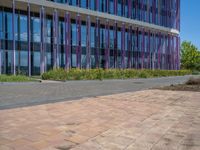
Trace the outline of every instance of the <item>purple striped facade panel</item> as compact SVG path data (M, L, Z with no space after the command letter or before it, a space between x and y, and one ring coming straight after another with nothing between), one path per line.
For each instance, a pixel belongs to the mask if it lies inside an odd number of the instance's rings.
M118 47L118 33L117 35L118 27L117 23L115 20L114 27L114 68L118 68L117 63Z
M53 68L56 69L56 53L55 40L56 35L55 30L55 11L54 9L53 16L53 24L52 22L53 26Z
M53 41L54 41L53 44L53 64L54 68L58 68L59 66L59 36L58 23L59 21L58 14L57 10L54 10L53 17L53 36L54 34Z
M145 46L145 32L144 28L141 30L142 34L142 41L141 45L142 43L141 49L142 47L142 58L141 67L143 70L145 66L144 65L144 60Z
M91 43L90 45L91 37L90 36L91 32L90 34L91 26L90 16L87 16L86 27L86 68L88 69L92 68L90 67L91 65L90 66L91 62L90 57L91 55Z
M152 15L153 21L151 22L155 23L156 21L156 10L155 3L156 5L156 0L153 0L153 7L152 5L153 9L152 13L153 11Z
M128 0L128 17L131 18L132 18L132 0Z
M144 0L142 0L141 6L142 5L141 7L143 11L142 12L142 20L145 21L145 13L144 15L145 11L144 13L145 7Z
M169 6L169 5L170 4L166 3L166 25L168 25L168 19L169 17L168 18L169 14L168 12ZM169 1L170 0L168 0L168 1Z
M131 60L132 56L131 58L132 48L132 26L129 26L128 34L128 38L127 43L128 41L128 68L131 68L132 66L132 58Z
M165 69L168 69L168 63L167 59L168 51L168 36L166 34L165 39Z
M71 20L70 13L67 12L65 15L65 69L70 69L71 67Z
M118 0L112 0L115 2L113 3L114 7L113 5L114 10L114 14L117 15L117 4Z
M180 9L178 9L178 29L180 32ZM180 0L178 0L178 8L180 8ZM179 46L180 46L180 45L179 44Z
M110 0L106 0L106 11L104 12L110 13Z
M14 24L15 20L15 0L13 0L12 3L12 40L13 38L12 44L13 48L12 59L12 67L11 65L13 75L16 75L16 55L15 40L15 22Z
M159 33L158 36L159 43L158 44L158 69L161 69L161 33Z
M1 41L1 35L0 37L0 76L2 73L2 54Z
M176 70L178 70L178 37L176 35L175 40L176 40L175 51L175 64L176 68L175 66Z
M82 53L81 48L81 19L79 13L76 17L76 67L80 69L81 67L81 57Z
M168 34L168 67L169 65L168 70L172 69L171 68L171 64L170 60L171 52L171 36L172 35Z
M41 37L40 52L40 74L43 74L45 71L45 62L44 58L45 50L45 10L43 6L40 11L40 22L41 30L40 37L41 35L40 39Z
M149 24L150 22L151 13L150 10L151 10L150 1L148 4L148 10L149 8L148 14L148 18L147 16L148 19Z
M96 0L95 7L97 8L94 10L99 11L99 0Z
M123 17L124 15L125 9L125 5L124 4L125 0L121 0L121 13Z
M105 59L105 69L108 69L109 67L109 58L110 44L110 34L109 30L110 30L109 22L107 19L105 29L105 44L106 42L105 55L104 53L105 57L104 55Z
M99 68L99 59L100 55L99 57L100 53L100 21L97 17L95 27L95 64L96 68Z
M147 47L148 51L147 49L148 53L148 67L150 70L151 66L151 58L150 60L151 54L151 33L149 29L148 34L148 49Z
M30 4L28 4L27 9L27 31L28 45L28 76L31 76L31 27L30 24L31 26L30 22L31 18L30 13Z
M176 70L180 70L180 37L178 37L178 44L177 42L178 46L178 55L177 53L178 59L178 63L177 61L178 69Z
M136 67L136 69L139 69L139 62L138 64L139 60L139 51L138 53L139 45L139 30L137 26L136 33L136 58L135 56L136 60L135 58L136 65L135 63Z
M174 46L174 36L172 36L172 58L173 70L175 70L175 56L174 58L175 54L174 49L175 51Z
M138 5L138 0L135 0L134 4L135 6L135 11L134 15L135 13L134 19L138 19L137 18L138 13L137 15Z
M121 29L121 68L123 68L124 70L125 66L125 25L123 22Z
M56 29L56 44L55 42L56 46L56 67L59 68L60 67L60 63L59 59L60 61L59 56L60 52L59 45L59 40L60 40L59 36L60 38L59 33L59 18L58 11L56 11L56 21L55 19L56 23L55 21L56 25L55 23L56 27L55 25Z
M157 50L157 42L156 44L157 40L156 42L157 38L157 34L155 31L154 35L153 46L154 44L153 55L153 61L154 69L157 69L157 64L158 66L157 61L157 53L158 55Z

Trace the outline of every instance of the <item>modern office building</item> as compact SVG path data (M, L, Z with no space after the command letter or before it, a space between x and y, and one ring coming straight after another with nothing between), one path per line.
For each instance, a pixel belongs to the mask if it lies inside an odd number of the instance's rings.
M37 75L54 68L64 68L68 69L73 68L110 68L161 69L166 69L173 70L179 69L179 59L180 40L179 36L180 26L180 0L0 0L0 73L5 74L12 74L23 73L29 75Z

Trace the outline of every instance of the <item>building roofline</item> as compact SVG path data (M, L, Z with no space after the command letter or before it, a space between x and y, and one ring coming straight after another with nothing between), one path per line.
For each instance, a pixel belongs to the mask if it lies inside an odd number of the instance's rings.
M88 15L91 17L91 21L94 21L95 23L96 18L99 18L101 22L106 22L106 20L109 20L109 22L114 24L116 20L120 27L123 24L121 23L125 23L127 27L131 25L135 27L144 28L147 30L155 30L155 32L163 32L167 34L179 35L180 32L176 29L174 29L157 25L137 20L119 16L114 15L101 12L83 8L78 7L69 5L67 4L56 3L54 2L43 0L15 0L16 4L16 9L25 10L27 9L27 4L29 3L31 7L31 11L35 12L39 12L40 7L38 6L42 6L45 7L47 15L48 14L52 14L53 10L57 9L59 13L59 16L65 17L64 16L66 12L71 12L72 14L72 18L75 18L76 14L80 14L83 19L87 17ZM5 0L5 2L3 1L0 2L1 6L5 6L10 7L12 6L12 0ZM73 15L74 13L74 17Z

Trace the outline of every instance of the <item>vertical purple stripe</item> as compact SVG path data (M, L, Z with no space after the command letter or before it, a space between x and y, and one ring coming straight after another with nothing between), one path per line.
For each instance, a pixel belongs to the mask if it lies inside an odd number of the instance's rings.
M28 41L28 75L31 76L31 45L30 32L31 28L30 30L30 4L28 4L27 9L27 14L28 12L27 17L27 27Z
M153 45L152 56L153 54L152 59L152 68L154 71L155 67L155 60L156 56L155 52L156 48L156 35L157 34L153 33Z
M76 26L77 30L76 35L77 40L76 41L76 64L77 68L79 68L80 70L81 66L81 53L82 55L81 48L81 24L80 15L78 14L76 18Z
M178 37L176 35L176 70L178 70Z
M167 71L168 67L168 63L167 59L168 55L168 35L166 35L165 39L166 43L165 52L165 68Z
M151 49L150 51L151 47L151 34L149 29L148 34L148 69L151 69L151 64L150 60L151 62L150 58L151 54Z
M176 52L177 58L177 71L179 68L179 40L177 35L177 44L176 42L177 46L177 50Z
M128 17L131 18L132 6L132 0L128 0Z
M99 57L100 43L100 21L97 17L95 27L95 62L96 68L99 68Z
M107 19L106 24L106 36L105 41L106 45L105 52L105 68L108 69L109 67L109 52L110 48L109 50L110 46L110 41L109 28L109 22Z
M13 43L12 41L13 49L13 57L12 55L13 58L12 63L13 75L16 75L16 66L15 68L16 65L15 60L16 62L15 49L15 22L14 24L15 20L15 0L13 0L12 5L13 10L12 11L12 33Z
M56 49L56 10L54 10L53 15L53 67L55 70L57 66L56 63L56 59L57 61L56 56L56 52L57 54Z
M121 68L125 69L123 68L125 68L125 25L126 24L122 23L121 34L121 55L122 59L121 60L121 65L122 63Z
M145 44L145 29L143 27L142 32L142 67L141 65L142 69L144 69L144 58Z
M169 33L168 36L168 62L169 68L168 68L170 71L171 67L171 63L170 59L171 53L171 37Z
M110 0L106 0L106 12L109 13L110 4Z
M160 53L161 50L161 33L159 33L158 36L159 40L158 49L158 69L161 69L160 60L161 51Z
M117 59L118 49L117 45L118 43L117 39L118 35L117 36L118 30L117 23L115 20L114 27L114 68L117 68Z
M173 65L172 69L174 70L175 69L174 60L174 36L172 36L172 55L171 53L172 57L172 65Z
M2 55L1 42L1 35L0 38L0 76L2 72L2 56L1 53Z
M99 0L96 0L96 11L99 11Z
M60 65L59 60L59 16L58 18L59 14L58 16L58 11L56 11L56 66L58 69Z
M139 30L137 26L136 33L136 56L135 59L136 57L135 63L136 61L136 69L140 68L139 67Z
M124 3L124 0L121 0L121 16L123 16L123 12L124 12L123 8L125 7L123 7Z
M117 12L118 8L117 10L118 0L114 0L114 14L117 15Z
M156 24L156 0L153 0L154 2L153 8L154 12L153 10L154 14L154 19L153 23Z
M71 64L71 25L70 14L67 12L65 15L65 50L66 48L65 53L65 68L68 69L70 68Z
M129 26L128 37L128 68L131 68L131 60L132 46L132 26Z
M40 25L41 29L41 34L40 32L41 40L41 44L40 47L41 45L40 52L40 72L41 74L44 73L44 55L43 57L44 53L44 8L42 7L40 11L40 15L41 27Z
M86 53L86 68L89 69L90 67L90 57L91 53L90 38L90 29L91 27L90 16L87 16L86 26L87 28L87 32L86 30L87 34L86 36L87 40L86 38L87 45L85 46L87 46Z

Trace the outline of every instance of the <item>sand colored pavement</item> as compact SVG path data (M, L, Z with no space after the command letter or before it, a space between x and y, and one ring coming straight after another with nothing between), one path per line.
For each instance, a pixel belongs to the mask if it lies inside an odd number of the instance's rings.
M68 101L10 109L0 110L0 150L66 150L70 149L75 150L156 150L200 150L200 92L185 92L153 90L146 90L142 91L122 93L104 96L100 96L89 98L85 98L75 101Z

